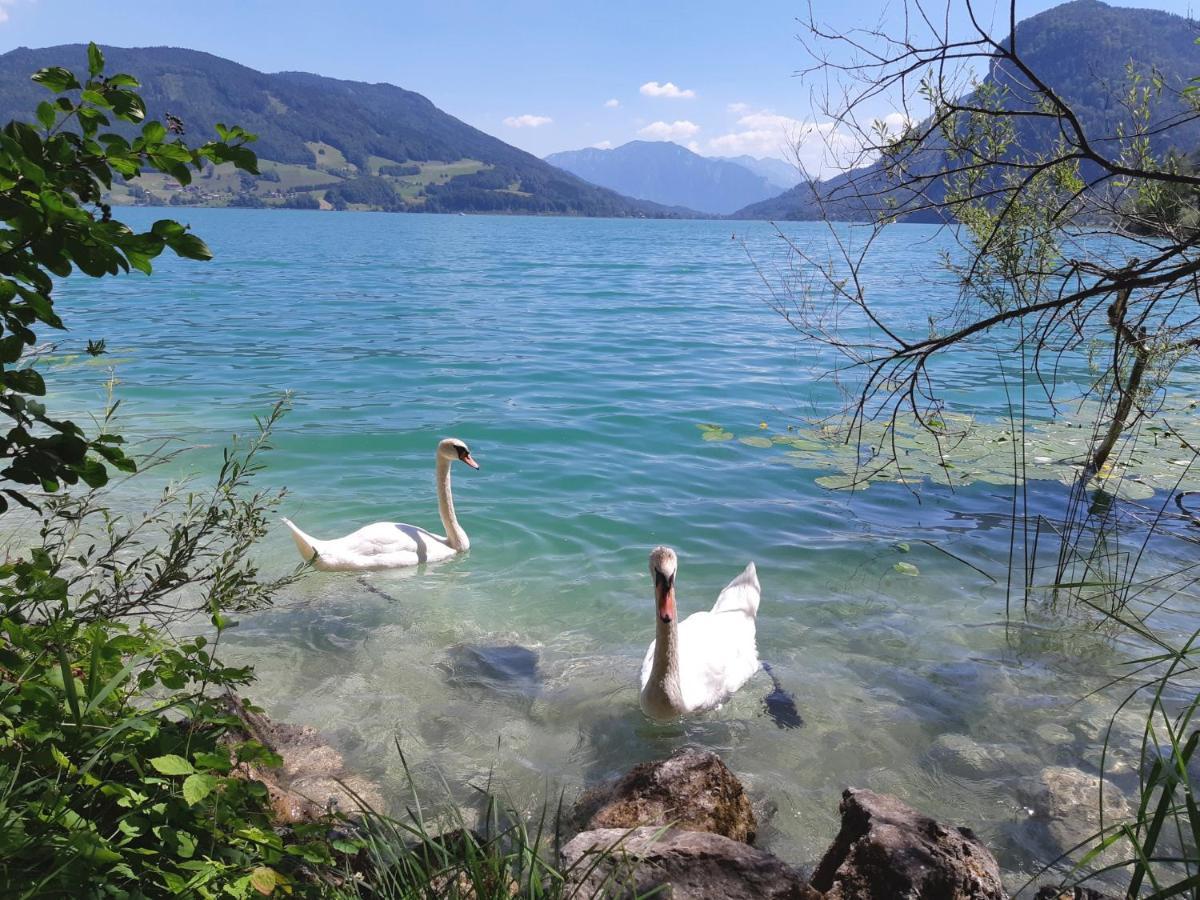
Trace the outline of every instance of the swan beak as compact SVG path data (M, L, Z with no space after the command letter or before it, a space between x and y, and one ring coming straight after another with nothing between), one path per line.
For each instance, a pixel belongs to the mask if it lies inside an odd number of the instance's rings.
M668 578L661 573L655 572L655 586L657 613L660 620L664 623L670 623L676 616L676 607L674 589L674 578Z
M472 468L477 470L481 467L468 452L467 454L459 458L463 462Z

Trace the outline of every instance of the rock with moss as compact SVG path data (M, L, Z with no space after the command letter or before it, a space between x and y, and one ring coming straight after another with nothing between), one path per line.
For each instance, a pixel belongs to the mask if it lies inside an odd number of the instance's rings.
M641 826L671 826L680 830L715 833L736 841L749 843L754 840L757 824L750 802L741 783L714 752L683 748L667 759L638 765L617 782L587 791L576 804L574 817L582 830L635 828Z
M276 769L255 764L239 766L238 771L246 777L263 783L267 788L275 820L284 826L312 822L331 812L352 815L370 810L384 811L384 800L378 786L359 775L346 771L342 755L313 728L274 722L267 716L232 695L226 695L226 704L242 723L241 733L232 736L238 741L253 739L280 757L281 763Z

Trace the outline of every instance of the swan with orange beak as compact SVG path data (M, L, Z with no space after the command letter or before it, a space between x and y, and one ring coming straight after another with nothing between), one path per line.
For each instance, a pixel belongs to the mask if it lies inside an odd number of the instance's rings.
M649 561L655 596L656 620L656 637L648 649L642 666L640 704L644 713L652 719L666 720L719 707L759 670L756 641L756 618L761 592L753 561L722 590L711 610L694 613L682 622L678 621L675 591L678 561L674 550L661 546L651 552Z

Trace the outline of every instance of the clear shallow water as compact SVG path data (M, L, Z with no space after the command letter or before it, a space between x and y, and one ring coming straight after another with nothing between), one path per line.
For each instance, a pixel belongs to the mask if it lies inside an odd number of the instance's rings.
M245 618L228 640L228 656L257 667L255 699L277 718L316 725L399 799L406 789L393 738L431 786L439 769L452 785L494 779L518 801L573 790L688 743L717 749L759 802L765 846L796 862L814 861L834 833L839 792L850 784L895 792L931 814L974 827L995 850L1014 881L1058 852L1021 806L1015 782L1048 764L1079 765L1114 704L1107 695L1077 703L1131 648L1086 629L1006 628L1004 587L919 540L930 540L987 571L1000 573L1009 551L1008 489L981 484L954 494L877 485L855 496L822 490L809 471L778 464L778 455L736 443L704 443L695 423L716 421L742 436L833 408L839 397L822 358L764 304L761 283L733 229L761 262L778 261L778 243L767 224L178 210L214 248L218 260L205 265L163 259L154 278L66 285L60 301L77 339L107 338L126 417L141 432L219 446L285 389L295 391L294 409L278 432L265 481L291 488L283 512L317 536L334 536L379 518L438 526L432 478L434 444L446 434L467 439L483 470L455 469L455 503L473 544L470 557L422 570L368 577L313 573L268 612ZM753 558L765 591L759 621L760 652L796 697L805 727L779 731L760 707L771 683L760 675L721 710L676 728L650 725L637 708L637 675L655 621L645 556L659 542L679 550L681 613L709 607L721 587ZM918 329L930 304L954 301L935 276L940 237L929 227L897 227L872 278L880 300L910 311ZM946 371L950 383L985 411L1002 411L1005 385L987 358L961 357ZM994 748L1000 764L967 774L930 749L939 738L959 733ZM104 370L72 363L54 373L64 403L96 409ZM487 647L527 648L511 679L477 665ZM295 552L282 527L261 548L267 568L291 566ZM1056 483L1033 486L1033 503L1056 509L1066 490ZM799 240L820 239L820 226L795 226ZM901 560L920 567L915 579L892 569ZM202 451L184 465L201 469L213 456ZM129 221L165 214L134 209Z

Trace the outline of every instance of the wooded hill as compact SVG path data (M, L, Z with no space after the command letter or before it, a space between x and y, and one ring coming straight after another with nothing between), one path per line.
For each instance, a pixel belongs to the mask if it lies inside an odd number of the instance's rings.
M260 136L253 148L263 162L263 178L219 169L207 172L185 191L161 176L115 190L115 201L212 205L326 206L430 212L487 211L599 216L663 216L696 215L687 210L672 210L594 186L441 111L422 95L388 84L367 84L296 72L267 74L207 53L168 47L134 48L103 47L110 72L131 74L140 81L150 116L162 119L167 112L178 117L197 140L214 134L215 123L236 124ZM50 65L79 70L86 68L85 45L64 45L40 49L18 48L0 56L0 122L19 117L28 121L47 91L29 80L33 71Z

